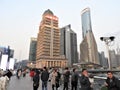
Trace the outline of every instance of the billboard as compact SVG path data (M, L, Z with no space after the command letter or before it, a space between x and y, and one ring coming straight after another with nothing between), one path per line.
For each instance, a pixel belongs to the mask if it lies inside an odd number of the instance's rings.
M9 68L7 69L12 69L13 71L14 68L15 60L16 59L10 58L9 64Z
M2 55L0 66L1 69L6 70L8 62L8 55Z
M1 47L0 45L0 51L2 54L6 54L9 55L10 58L13 58L14 54L14 50L13 50L8 47Z

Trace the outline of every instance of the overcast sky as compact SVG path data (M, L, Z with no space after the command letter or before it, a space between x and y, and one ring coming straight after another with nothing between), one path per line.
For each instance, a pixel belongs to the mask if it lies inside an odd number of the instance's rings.
M82 36L81 17L81 12L84 8L89 7L91 11L91 15L92 29L95 36L99 51L106 51L105 46L105 45L99 38L102 36L106 36L115 35L116 38L115 43L115 44L120 45L118 41L120 41L119 39L120 33L120 0L0 0L0 46L7 46L9 45L11 49L14 49L15 51L14 57L20 60L24 59L28 59L29 54L30 38L33 37L37 37L37 35L39 27L40 22L42 18L42 14L43 14L45 10L50 9L59 19L59 27L62 27L66 25L71 24L72 29L77 33L78 45L78 52L79 50L79 45L82 40Z

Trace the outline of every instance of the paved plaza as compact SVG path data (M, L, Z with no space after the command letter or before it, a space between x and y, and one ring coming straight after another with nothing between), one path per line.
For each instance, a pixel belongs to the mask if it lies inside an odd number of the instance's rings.
M9 82L7 86L7 90L33 90L32 83L33 85L33 83L30 77L29 78L29 74L27 74L26 77L22 77L19 79L16 78L16 76L12 76L10 81ZM103 82L102 80L95 80L96 83L100 83L99 84L95 84L94 86L94 90L102 90L100 88L100 84L104 83ZM52 90L51 84L52 83L48 82L48 90ZM41 88L42 83L40 81L40 85L38 90L42 90L42 86ZM63 90L63 85L61 85L59 89L59 90ZM79 88L79 84L78 86L78 90L81 90ZM69 85L69 90L70 90L70 86Z
M16 78L16 76L11 77L11 79L9 83L8 82L7 90L33 90L32 83L33 83L31 79L27 73L27 76L26 77L22 77L19 79ZM47 90L52 90L51 87L50 83L49 81L48 87L49 89ZM40 81L40 86L38 90L42 90L41 86L41 82ZM61 90L61 89L60 88L60 90Z

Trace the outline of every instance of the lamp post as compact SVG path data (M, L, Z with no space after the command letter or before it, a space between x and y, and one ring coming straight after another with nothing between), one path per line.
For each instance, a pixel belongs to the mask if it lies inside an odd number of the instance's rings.
M115 37L113 36L109 36L111 37L100 37L100 40L104 41L106 45L106 47L108 54L108 60L109 70L112 70L110 57L109 51L109 47L112 41L114 41Z

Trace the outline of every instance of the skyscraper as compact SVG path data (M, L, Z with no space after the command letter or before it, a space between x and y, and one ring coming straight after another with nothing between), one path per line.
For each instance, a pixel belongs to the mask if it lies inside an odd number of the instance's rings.
M68 60L68 65L70 66L74 64L72 63L78 63L78 59L77 48L77 36L75 32L71 29L71 25L67 25L67 26L61 28L60 31L60 51L61 55L65 55L65 56Z
M29 56L29 60L31 61L35 61L36 59L36 48L37 42L37 38L33 38L32 36L30 43Z
M86 8L82 11L81 15L82 25L82 31L83 39L84 39L87 33L91 31L92 32L91 22L90 9L88 8Z
M94 36L93 32L92 31L91 20L90 13L90 9L89 8L85 8L82 12L81 14L82 26L82 30L83 40L80 45L80 58L81 62L88 63L90 63L99 64L99 60L97 46Z
M104 52L100 52L102 53L99 53L99 59L100 65L104 68L108 68L108 61L106 57L105 56Z
M120 54L116 54L116 58L118 63L118 67L120 67Z
M67 59L66 61L65 57L60 56L60 30L58 24L58 17L54 15L52 11L48 9L48 10L45 11L42 16L42 20L40 24L39 31L37 39L37 47L36 62L36 67L39 68L46 66L49 67L65 67L67 64Z
M119 62L118 61L116 55L115 50L109 50L110 57L111 63L111 67L114 68L118 67Z
M120 66L120 50L119 45L116 50L117 51L116 56L119 68Z

